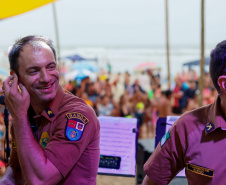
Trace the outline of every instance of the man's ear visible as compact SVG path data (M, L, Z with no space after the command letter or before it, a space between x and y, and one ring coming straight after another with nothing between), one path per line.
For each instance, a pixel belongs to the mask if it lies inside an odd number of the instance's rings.
M12 70L10 70L10 75L16 74L16 72ZM20 82L20 80L18 76L18 85Z
M12 70L10 70L10 75L14 75L12 74L16 73Z
M218 84L220 88L222 91L226 91L226 76L224 75L223 75L219 77L218 80Z

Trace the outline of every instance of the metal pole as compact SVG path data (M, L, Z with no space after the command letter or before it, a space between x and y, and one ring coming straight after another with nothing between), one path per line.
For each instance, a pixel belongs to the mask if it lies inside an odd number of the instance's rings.
M166 43L167 57L167 61L168 75L168 89L171 89L171 85L170 74L170 66L169 51L169 43L168 28L168 0L165 1L166 15Z
M204 40L205 42L204 35L205 37L204 32L205 34L204 23L205 19L204 18L204 0L201 0L201 54L200 67L200 71L199 88L199 95L198 102L199 106L202 106L203 98L204 81L204 63L205 59L204 56L205 44Z
M58 24L56 10L55 4L53 1L52 5L53 13L54 22L55 32L56 41L57 55L57 59L59 63L58 64L60 65L61 56L60 55L60 46L59 39Z

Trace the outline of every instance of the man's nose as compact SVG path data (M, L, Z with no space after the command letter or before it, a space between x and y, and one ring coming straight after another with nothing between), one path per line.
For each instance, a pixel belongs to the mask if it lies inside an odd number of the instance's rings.
M48 82L50 80L50 76L47 70L43 69L44 70L41 70L40 76L40 80L44 82Z

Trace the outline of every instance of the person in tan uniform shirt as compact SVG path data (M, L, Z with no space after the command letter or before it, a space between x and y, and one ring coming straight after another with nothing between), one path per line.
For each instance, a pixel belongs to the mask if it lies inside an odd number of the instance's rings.
M12 116L12 129L13 147L10 157L10 161L5 174L0 181L0 184L34 184L85 185L95 185L100 156L99 140L100 136L99 132L100 128L99 122L92 108L86 104L83 100L65 91L59 84L59 73L57 67L55 50L50 39L40 36L27 36L17 41L12 47L9 53L9 58L11 71L11 75L4 81L3 90L5 97L5 102Z
M164 185L169 183L177 174L181 169L186 168L185 172L189 185L197 185L195 184L203 185L207 184L212 185L224 185L226 181L225 170L226 172L226 166L223 164L226 159L225 153L226 141L226 61L226 40L224 40L216 46L216 47L211 53L209 70L210 72L211 78L215 87L218 92L218 96L214 103L207 105L183 114L173 125L161 140L153 153L144 165L144 170L146 175L143 181L143 185L153 185L157 184Z

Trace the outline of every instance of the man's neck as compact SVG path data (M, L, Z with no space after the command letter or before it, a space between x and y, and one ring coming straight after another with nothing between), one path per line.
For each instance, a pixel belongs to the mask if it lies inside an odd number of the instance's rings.
M40 115L43 111L44 110L46 109L48 104L41 104L37 105L37 103L32 104L31 102L31 104L32 106L36 114L36 115Z

